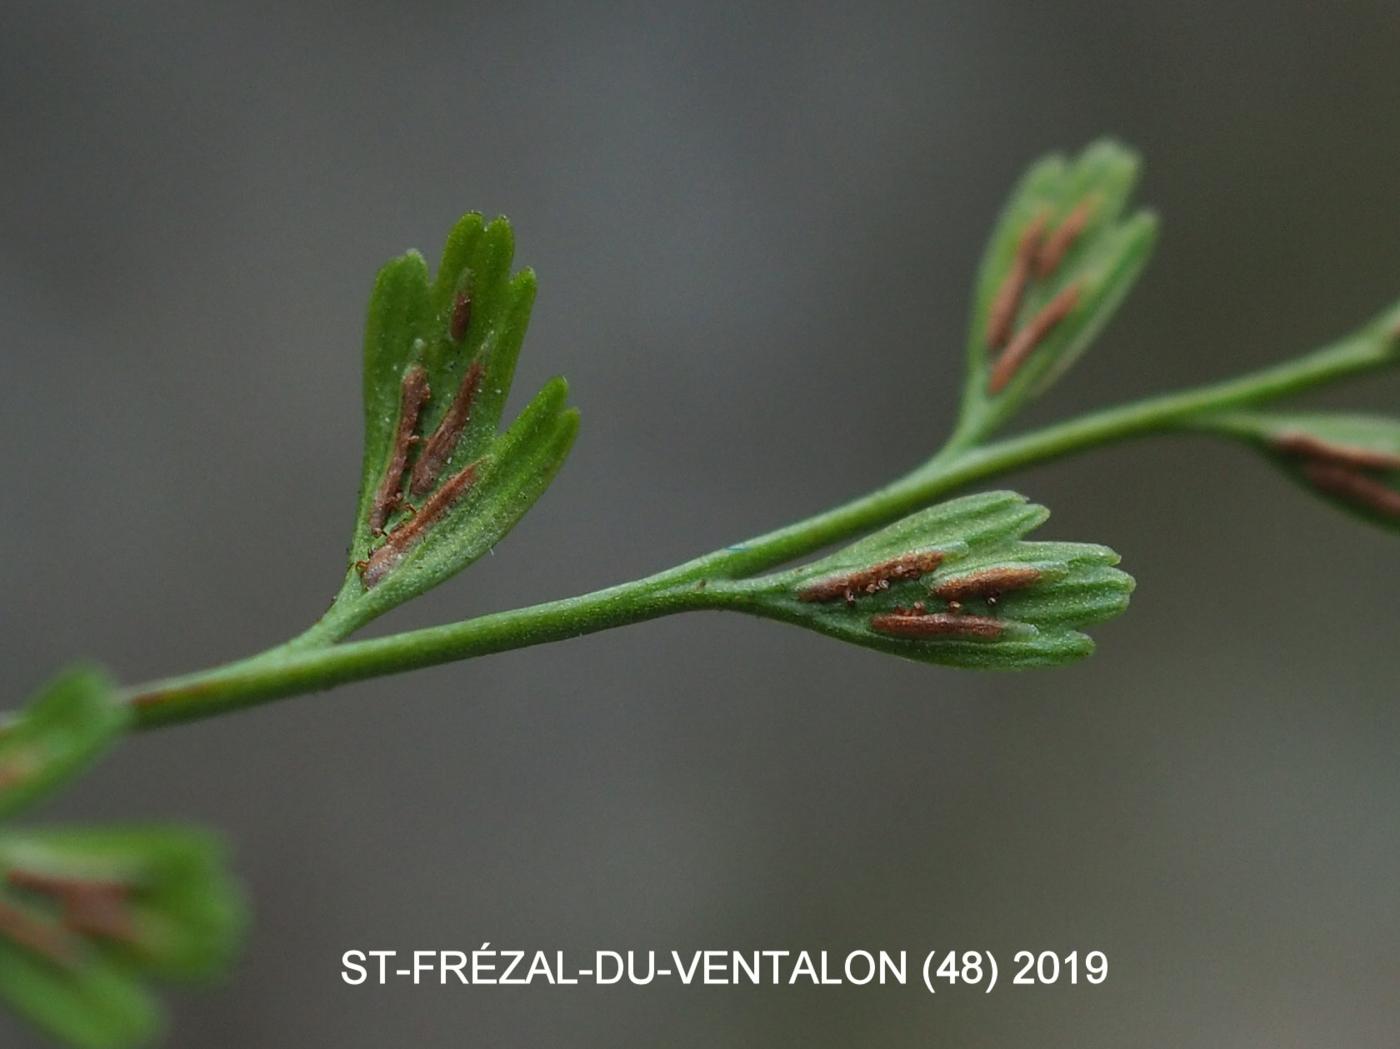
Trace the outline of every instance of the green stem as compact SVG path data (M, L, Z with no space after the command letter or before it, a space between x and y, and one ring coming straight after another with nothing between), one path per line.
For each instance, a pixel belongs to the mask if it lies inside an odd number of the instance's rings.
M1264 402L1400 361L1400 339L1386 336L1387 327L1373 325L1354 336L1291 361L1229 380L1098 411L1027 434L968 449L950 447L892 484L842 506L680 566L694 570L694 575L721 574L734 577L755 573L796 558L863 531L878 527L924 506L958 488L1034 464L1130 438L1185 428L1188 420Z
M141 727L195 719L283 697L324 690L340 684L573 637L708 605L685 592L654 584L666 574L579 596L377 639L318 647L282 646L246 661L129 690L127 698Z
M255 657L207 671L131 689L125 694L141 727L199 718L283 697L327 689L343 683L569 638L678 612L731 606L734 595L725 583L801 557L833 543L890 522L969 484L1076 452L1143 435L1186 428L1193 419L1270 400L1398 361L1400 353L1387 319L1350 338L1287 363L1227 381L1096 412L1034 432L969 449L951 447L896 482L842 506L737 545L730 546L649 577L581 596L368 641L336 643L360 623L338 621L331 615L294 640Z

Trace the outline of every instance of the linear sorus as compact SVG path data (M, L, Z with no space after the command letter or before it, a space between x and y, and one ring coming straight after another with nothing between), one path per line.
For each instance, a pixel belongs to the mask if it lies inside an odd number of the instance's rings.
M1359 447L1325 440L1310 434L1299 432L1288 432L1279 435L1271 443L1275 449L1286 454L1324 460L1338 464L1363 469L1400 470L1400 454Z
M22 784L41 767L35 755L28 751L15 751L0 761L0 792Z
M135 930L128 902L132 889L124 882L66 877L12 869L7 878L9 885L22 890L47 895L61 904L64 925L71 930L112 940L131 941L135 940Z
M433 488L444 466L454 451L462 433L470 418L471 407L482 379L485 364L478 358L470 366L441 422L426 442L412 470L410 488L412 495L424 495Z
M463 287L458 293L454 300L449 327L449 333L453 342L461 342L468 330L470 322L472 307L472 301L469 287Z
M1009 337L1029 279L1033 262L1038 252L1046 223L1046 216L1042 214L1034 219L1022 233L1017 245L1011 266L996 293L989 309L986 339L988 345L994 348L1004 345Z
M120 943L135 944L140 941L133 914L124 896L103 892L90 892L82 895L70 896L64 899L63 921L66 927L75 932Z
M380 532L389 515L399 504L401 486L409 452L416 439L414 435L422 408L430 395L426 370L420 365L414 365L405 372L402 382L400 412L390 462L375 494L368 517L369 528L374 534Z
M871 627L878 632L898 637L914 639L941 637L992 639L999 638L1005 629L1004 621L989 617L975 615L942 613L916 614L894 612L878 614L871 618Z
M357 566L366 589L372 588L401 561L411 548L419 542L430 528L443 518L450 509L470 488L475 480L482 459L470 464L448 479L411 517L387 534L384 545L373 551L368 559Z
M64 925L72 931L116 941L135 942L136 932L128 902L132 891L130 886L122 882L65 877L12 869L8 876L9 885L23 890L47 895L61 904Z
M980 597L993 597L1012 590L1024 589L1038 582L1042 574L1038 569L1023 565L1010 565L983 568L965 575L940 581L931 591L934 595L952 604Z
M73 961L74 945L61 928L48 922L20 907L0 900L0 933L14 943L56 964L67 965Z
M131 886L124 882L111 880L89 879L49 874L19 869L11 869L6 876L7 883L16 888L57 897L94 892L98 892L125 896L131 892Z
M1079 202L1054 231L1042 241L1036 260L1036 272L1039 277L1044 278L1052 274L1082 233L1087 224L1092 213L1091 200L1087 199Z
M866 568L821 579L804 586L797 591L798 599L807 602L821 602L843 599L849 604L853 604L857 596L872 594L888 588L892 582L915 579L935 570L942 562L945 556L942 551L935 550L906 554Z
M989 381L989 391L994 394L999 393L1010 381L1036 348L1073 309L1079 300L1080 286L1076 283L1065 288L1060 292L1024 326L1016 332L996 362Z
M1378 480L1349 467L1321 461L1315 460L1303 463L1302 469L1304 476L1315 488L1362 508L1400 521L1400 492Z

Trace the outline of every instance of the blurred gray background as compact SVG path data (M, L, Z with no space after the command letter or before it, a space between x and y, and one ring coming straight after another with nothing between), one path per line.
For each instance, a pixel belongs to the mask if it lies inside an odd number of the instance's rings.
M0 538L6 561L0 640L5 706L80 654L134 682L243 655L302 629L337 586L359 465L358 353L364 304L377 265L410 245L435 258L448 225L465 209L509 214L542 284L514 402L553 372L569 376L585 427L563 476L492 558L381 626L404 629L581 591L649 572L859 494L914 464L952 421L970 275L999 202L1026 161L1112 131L1147 154L1143 198L1165 216L1160 253L1107 336L1032 419L1254 368L1350 330L1400 294L1400 16L1392 3L1130 4L1084 0L1072 4L442 5L7 4L0 18ZM1140 583L1130 615L1098 630L1100 654L1066 671L986 677L899 662L775 624L698 615L358 686L135 739L43 815L66 820L188 819L225 828L257 906L257 928L228 989L173 993L177 1046L971 1047L1377 1046L1400 1026L1398 545L1321 505L1241 449L1177 438L1099 452L1010 479L1056 512L1046 535L1112 543ZM872 948L1105 949L1113 967L1106 987L928 995L909 989L348 989L338 965L346 948L473 947L532 948ZM1332 393L1316 402L1394 410L1394 376ZM33 1037L0 1018L0 1044L30 1046Z

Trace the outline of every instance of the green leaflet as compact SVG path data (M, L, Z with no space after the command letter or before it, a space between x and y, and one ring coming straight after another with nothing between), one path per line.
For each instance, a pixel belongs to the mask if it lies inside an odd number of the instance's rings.
M80 1047L123 1047L147 1044L162 1028L160 1008L142 985L146 978L185 980L211 978L226 969L246 923L242 895L225 871L224 849L216 837L183 828L116 828L6 831L0 838L0 915L20 915L29 935L0 934L0 992L16 1010L53 1035Z
M526 269L512 277L510 270L514 253L514 237L509 221L502 217L484 225L480 215L473 213L462 218L448 236L432 293L440 334L446 331L455 295L466 281L472 302L470 323L463 343L456 345L443 336L431 343L427 358L430 381L443 395L435 398L425 420L425 432L435 426L470 361L480 358L485 362L487 380L474 404L471 423L453 464L462 465L478 457L496 435L530 317L538 283L532 270Z
M487 223L474 212L461 219L448 236L436 276L431 279L421 257L412 252L385 265L376 283L367 319L364 364L365 449L364 469L350 554L351 572L337 602L339 616L351 629L447 579L492 548L531 507L561 467L578 429L577 411L566 407L567 386L562 379L551 379L505 433L498 432L537 287L531 270L512 274L513 230L503 217ZM405 403L405 374L420 367L429 394L412 426L413 442L401 446L400 419ZM385 503L383 535L375 533L372 521L379 503ZM471 482L454 483L467 467L473 467Z
M1400 531L1400 418L1336 413L1271 413L1246 411L1209 416L1190 422L1197 428L1243 440L1266 455L1297 482L1351 514L1392 531Z
M896 555L910 549L985 546L1023 534L1047 520L1050 513L1044 507L1029 503L1022 495L1008 491L996 491L967 496L937 504L903 518L831 555L794 571L799 579L809 580L832 570L853 568L883 557Z
M114 701L110 681L98 670L87 666L70 669L44 687L16 720L0 730L0 819L15 813L86 769L121 734L129 718L125 707Z
M162 1029L160 1009L139 981L144 975L183 979L212 976L226 966L244 925L241 897L224 868L223 850L217 840L199 832L177 828L28 830L6 827L0 834L0 995L18 1012L55 1037L86 1049L116 1049L148 1043ZM116 701L106 677L92 668L77 668L56 678L0 735L0 815L9 816L85 770L128 725L127 708Z
M417 252L410 252L384 265L376 279L366 323L363 368L363 390L365 433L363 473L351 558L363 558L371 542L367 523L370 501L389 464L400 409L400 383L408 362L424 353L434 320L425 262Z
M547 383L506 432L495 439L478 479L458 505L416 545L383 580L357 598L368 615L377 615L432 588L488 552L536 502L562 465L578 431L578 410L566 408L567 383L559 377Z
M1067 663L1092 653L1094 643L1079 629L1115 616L1125 610L1133 585L1132 578L1114 567L1119 557L1106 547L1080 543L1026 542L1020 538L1047 518L1048 512L1012 492L993 492L954 500L917 513L815 563L739 584L734 605L746 611L813 629L845 641L923 661L979 669L1017 669ZM921 629L935 615L951 631L935 636L909 636L890 632L890 616L895 627ZM939 589L965 587L974 592L953 600L938 596ZM928 572L907 568L921 556L935 557ZM996 632L995 636L978 636L962 624Z
M1026 401L1042 392L1082 354L1114 313L1145 265L1156 239L1157 218L1146 210L1123 215L1140 168L1136 154L1111 140L1099 140L1071 161L1056 153L1035 163L1023 178L1004 209L983 256L974 293L968 341L967 378L957 439L967 442L986 436L1007 420ZM1005 343L993 345L990 339L1000 301L1016 268L1024 234L1039 222L1044 226L1015 309L1007 315ZM1077 298L1058 322L1052 325L1024 356L1012 352L1017 333L1032 331L1039 317L1072 289ZM1046 274L1038 266L1057 253L1059 260ZM1014 368L1002 357L1018 357ZM1005 374L998 373L998 364L1007 365ZM1003 378L1006 385L993 388Z
M226 849L220 837L194 828L157 826L147 827L27 829L7 832L0 840L0 881L13 888L18 871L33 878L127 886L125 905L129 936L95 940L103 954L139 971L167 979L207 979L223 971L230 962L247 919L241 891L226 870ZM29 893L35 900L52 904L40 894Z
M0 938L0 995L29 1022L51 1036L80 1049L123 1049L151 1044L163 1029L163 1016L156 999L118 964L96 956L72 970L60 967Z

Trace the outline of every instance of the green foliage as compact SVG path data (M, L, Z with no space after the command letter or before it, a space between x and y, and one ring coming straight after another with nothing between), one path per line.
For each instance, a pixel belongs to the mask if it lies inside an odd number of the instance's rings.
M151 994L114 963L95 956L74 967L63 967L0 938L0 994L29 1022L53 1037L81 1049L118 1049L151 1044L164 1028L162 1011Z
M475 212L464 217L448 236L436 278L431 280L422 257L413 251L385 265L376 282L367 319L364 359L365 450L363 475L350 553L351 573L337 604L351 607L347 617L358 625L438 584L489 551L535 503L561 466L577 433L578 412L566 406L567 386L563 379L551 379L503 434L498 429L537 289L532 270L512 275L513 233L504 217L487 223ZM396 456L405 376L414 367L423 368L430 393L417 422L402 481L395 475L388 483L398 502L387 516L383 535L377 535L370 517L387 475L404 465ZM409 492L409 475L431 437L448 416L456 396L474 381L465 423L458 431L448 424L447 453L430 491ZM461 471L476 463L474 478L428 528L413 520ZM398 538L405 549L391 567L365 575L365 561Z
M1072 161L1057 153L1043 158L1029 169L1005 206L986 248L977 278L969 328L966 382L958 438L973 439L988 436L1029 399L1041 393L1083 353L1115 312L1147 262L1156 239L1157 219L1151 212L1124 213L1140 167L1136 153L1106 138L1091 145ZM1073 287L1078 297L1067 315L1039 340L1002 389L992 389L996 362L1009 350L992 344L995 306L1015 276L1023 247L1033 260L1025 274L1025 289L1006 329L1009 343L1060 295ZM1057 243L1063 248L1058 263L1044 274L1040 266ZM1024 241L1033 227L1044 231L1033 245Z
M1139 163L1129 149L1101 140L1072 160L1053 155L1032 166L1008 202L982 260L972 305L966 388L958 427L943 450L905 476L834 509L644 578L582 596L369 641L344 642L357 627L445 580L490 550L536 502L566 458L579 424L563 379L549 380L504 433L500 426L536 289L530 270L512 274L513 240L509 223L469 214L450 232L435 276L413 251L382 268L371 299L364 338L364 470L345 584L327 615L307 633L249 659L133 690L118 699L96 670L71 670L0 730L0 818L15 813L81 771L127 728L203 716L349 681L565 638L694 608L729 608L792 623L853 643L917 660L975 669L1013 669L1064 664L1093 651L1083 629L1123 612L1134 585L1111 550L1091 544L1026 540L1049 514L1013 492L995 492L938 503L950 493L1023 466L1148 433L1201 428L1249 442L1313 491L1374 522L1400 528L1400 421L1376 417L1262 413L1259 405L1354 374L1400 364L1400 304L1340 343L1250 375L1106 409L1019 436L991 441L993 433L1068 368L1106 324L1145 265L1156 237L1155 217L1127 210ZM43 1029L83 1049L124 1049L155 1038L162 1020L146 980L207 978L226 967L243 925L243 906L215 839L182 829L30 831L0 828L0 994ZM817 561L778 569L872 528L880 529Z
M153 826L149 827L27 829L7 833L0 840L0 876L8 879L16 871L67 881L126 886L130 935L105 944L105 953L136 970L166 979L203 980L219 975L231 961L246 918L240 889L226 871L226 849L220 837L193 828Z
M12 815L84 771L120 735L130 719L127 709L113 700L112 687L102 672L89 666L69 669L45 686L22 713L0 731L0 819Z
M1018 669L1067 663L1092 653L1094 644L1079 628L1111 618L1125 610L1133 585L1132 578L1114 567L1119 557L1106 547L1077 543L1022 541L1022 536L1045 521L1049 512L1012 492L992 492L949 501L921 511L810 565L747 582L742 590L747 611L810 628L843 640L925 662L977 669ZM901 636L878 628L884 617L906 613L895 625L910 629L916 636ZM931 624L949 632L917 637ZM927 557L928 572L910 569ZM959 594L953 600L939 596L939 591Z
M117 1049L149 1043L162 1028L161 1010L143 984L148 977L184 980L214 976L228 964L244 925L241 895L224 869L223 849L214 837L183 828L19 829L0 828L0 997L49 1034L84 1049ZM0 813L9 816L83 771L119 736L130 718L100 671L80 667L57 678L0 734Z
M557 377L546 384L505 433L495 437L475 483L459 504L408 553L383 581L354 598L375 616L436 586L488 552L518 522L544 492L563 463L578 431L578 411L566 407L567 382Z
M1400 531L1400 419L1359 414L1238 412L1199 419L1198 428L1242 439L1266 455L1298 483L1355 516L1393 531Z
M0 912L10 926L0 938L0 992L15 1009L52 1035L84 1049L117 1049L149 1043L162 1028L161 1009L143 983L150 977L172 980L206 979L224 970L245 924L241 894L224 871L223 846L209 835L178 828L6 831L0 839Z

